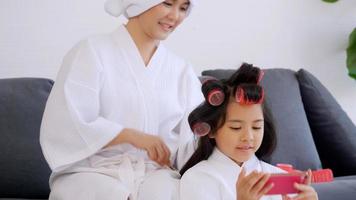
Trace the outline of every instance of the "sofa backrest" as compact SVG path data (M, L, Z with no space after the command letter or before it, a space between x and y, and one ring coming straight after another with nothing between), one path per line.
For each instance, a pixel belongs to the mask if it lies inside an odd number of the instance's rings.
M50 170L43 156L39 142L39 134L42 117L46 101L53 84L53 80L37 78L14 78L10 79L0 79L0 198L4 197L29 198L47 198L49 193L49 187L48 183Z
M333 96L314 75L303 69L301 69L296 73L301 91L302 99L309 123L323 167L332 169L334 176L356 175L356 126L349 117ZM356 108L354 105L353 112L356 112ZM351 93L356 91L347 91Z
M284 69L266 69L262 83L266 92L266 99L271 110L276 123L277 139L277 145L276 149L270 158L264 158L264 160L272 164L283 163L292 164L295 168L300 170L313 169L318 169L322 167L321 163L311 132L304 109L303 104L295 71ZM228 70L219 69L217 70L207 70L202 72L202 76L213 76L219 79L226 79L236 70Z

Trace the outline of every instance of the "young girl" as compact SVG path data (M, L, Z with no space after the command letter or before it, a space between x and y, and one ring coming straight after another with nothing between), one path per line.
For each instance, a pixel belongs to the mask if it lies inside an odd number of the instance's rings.
M180 172L182 176L180 184L180 199L185 200L247 200L268 199L281 199L282 195L272 196L265 196L274 184L266 184L271 173L280 173L284 171L260 160L262 158L271 154L276 144L276 136L271 115L264 100L264 90L259 83L263 74L260 69L244 63L227 81L209 80L204 83L202 89L206 100L189 115L189 122L194 133L200 136L198 146L195 152ZM310 171L308 175L306 184L296 184L295 188L301 192L292 198L313 200L317 199L317 194L310 185ZM282 198L289 199L288 195Z
M167 50L161 42L173 32L189 14L194 4L194 0L107 0L105 7L107 12L114 16L125 15L128 19L127 24L120 25L113 33L89 38L78 43L68 54L64 60L46 105L42 122L40 139L42 150L52 171L50 182L51 191L49 199L70 200L134 200L138 199L151 200L168 200L178 198L179 174L168 167L173 166L180 169L194 151L194 139L187 120L188 114L204 99L200 92L201 84L189 63Z

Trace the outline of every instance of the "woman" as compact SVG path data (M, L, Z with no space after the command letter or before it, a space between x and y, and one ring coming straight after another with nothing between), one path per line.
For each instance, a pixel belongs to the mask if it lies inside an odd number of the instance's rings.
M128 23L121 26L111 34L94 37L82 41L71 50L64 60L48 100L42 121L40 142L44 155L52 170L50 181L51 190L50 199L113 199L117 200L136 199L177 199L179 173L169 168L173 167L180 169L193 151L193 140L186 117L192 109L203 100L200 90L200 83L189 64L166 49L160 42L168 37L190 12L195 2L191 0L108 0L105 5L106 11L115 16L125 15L128 19Z

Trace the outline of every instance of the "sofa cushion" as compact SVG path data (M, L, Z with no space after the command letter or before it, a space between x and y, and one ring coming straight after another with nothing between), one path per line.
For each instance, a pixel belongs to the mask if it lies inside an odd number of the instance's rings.
M266 69L262 83L266 92L266 99L271 109L276 122L277 140L277 146L275 151L270 158L265 158L266 161L272 164L283 163L291 164L297 169L304 170L309 168L314 169L321 168L321 164L311 133L303 106L300 94L298 82L294 71L286 69ZM202 72L202 75L209 75L221 79L227 78L236 70L223 70L209 70Z
M344 200L353 200L355 199L356 189L356 179L354 176L352 180L352 178L348 179L344 179L340 180L336 179L334 181L330 182L314 184L312 184L312 187L317 191L319 200L339 200L337 199Z
M331 168L333 171L335 176L352 175L356 175L356 127L331 94L314 76L305 70L302 69L298 71L298 78L305 109L319 154L322 163L325 168Z
M0 160L0 197L33 198L47 198L49 193L48 178L49 180L50 170L42 154L39 142L39 133L42 116L47 98L54 82L48 79L30 78L13 78L11 79L0 79Z

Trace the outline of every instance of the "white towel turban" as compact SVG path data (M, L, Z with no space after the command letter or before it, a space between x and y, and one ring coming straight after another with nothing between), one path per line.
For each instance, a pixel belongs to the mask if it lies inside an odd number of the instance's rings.
M165 0L106 0L105 4L105 8L106 12L115 17L118 17L124 13L125 17L130 18L139 15L144 12L153 7L163 2ZM191 9L191 8L194 4L194 0L190 0L190 5L188 12L188 15Z

